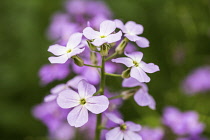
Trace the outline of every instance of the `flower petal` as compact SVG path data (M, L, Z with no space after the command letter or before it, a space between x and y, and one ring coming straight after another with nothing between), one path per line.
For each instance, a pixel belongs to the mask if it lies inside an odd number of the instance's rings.
M130 131L126 131L124 134L124 140L142 140L142 137L138 134L134 132Z
M48 52L50 52L54 54L55 55L62 55L66 53L66 47L56 44L55 45L51 45L48 49Z
M56 86L50 90L50 93L53 94L57 94L63 90L67 88L66 84L60 84Z
M77 93L74 91L70 89L69 89L62 91L58 96L57 101L58 105L62 108L71 108L79 105L80 103L80 98L78 94L79 93Z
M130 74L131 76L132 77L136 79L140 82L149 82L150 81L150 77L148 77L148 76L141 68L137 67L132 67L131 70Z
M92 40L93 39L99 38L100 37L100 33L99 32L94 30L90 27L86 27L83 31L83 35L88 39Z
M109 101L107 97L102 95L100 96L95 96L91 97L86 100L87 102L85 106L88 110L95 114L98 114L103 112L107 109L109 105Z
M68 50L70 47L72 49L76 47L81 43L83 34L81 33L75 33L71 35L68 41L67 46Z
M44 97L44 102L48 102L52 101L56 99L58 95L53 95L51 94Z
M71 51L73 52L67 53L68 58L70 58L75 55L82 53L85 49L86 48L75 48Z
M100 24L100 31L101 35L107 36L108 35L115 31L116 27L116 26L115 22L108 20L104 21Z
M124 79L122 85L124 87L133 87L141 85L139 84L141 83L137 80L131 77L130 78Z
M98 38L96 39L91 43L96 46L100 46L108 41L104 38Z
M127 37L130 41L136 42L139 38L139 37L135 35L126 34L123 36Z
M126 30L126 29L122 21L118 19L115 19L114 21L116 25L117 28L121 29L123 33L127 33Z
M106 115L108 119L117 124L122 124L125 122L123 120L114 114L112 113L107 113L104 115Z
M158 66L153 63L148 63L148 64L142 61L141 60L140 66L144 71L148 73L152 73L156 72L160 70Z
M85 107L80 105L80 106L75 107L73 110L71 110L67 117L68 122L71 126L80 127L86 123L87 123L88 119L88 111Z
M141 130L142 126L141 128L141 125L134 123L130 121L129 121L125 122L125 123L128 128L128 130L135 131L137 132Z
M58 57L50 57L47 59L51 62L50 63L54 64L55 63L60 64L58 63L63 64L64 63L68 60L68 56L65 54L63 55L62 55Z
M109 44L110 43L111 43L119 41L121 39L122 33L120 30L119 32L115 34L111 34L105 38Z
M132 60L137 62L140 63L140 61L141 61L143 57L143 53L141 52L135 52L129 53L129 54L125 52L125 55L131 58Z
M78 84L78 91L81 98L88 98L92 96L96 91L96 88L92 85L88 83L88 82L83 79L84 80L81 80Z
M67 85L72 88L77 89L78 89L78 85L79 81L82 81L80 80L85 79L81 76L77 76L67 82Z
M121 63L127 66L128 67L134 66L133 60L127 57L123 57L119 58L113 59L110 61L117 63Z
M142 34L144 29L142 25L138 24L136 24L136 23L132 21L128 21L125 25L125 29L126 28L128 33L133 35L137 35Z
M143 37L138 37L138 39L136 41L137 45L142 48L144 48L149 47L149 43L148 39L147 39Z
M123 140L123 132L119 129L121 128L117 127L111 130L106 133L106 140Z

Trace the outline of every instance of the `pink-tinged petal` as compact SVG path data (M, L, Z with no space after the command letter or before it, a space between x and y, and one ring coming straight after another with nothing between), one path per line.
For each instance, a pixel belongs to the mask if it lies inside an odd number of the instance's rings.
M150 77L148 77L148 76L141 68L137 67L132 67L131 69L130 76L136 79L140 82L149 82L150 81Z
M86 100L87 103L86 103L85 107L90 111L95 114L98 114L103 112L107 109L109 105L109 101L107 97L102 95L100 96L94 96L87 99Z
M86 123L88 122L88 111L85 107L80 105L80 106L75 107L73 110L71 110L67 117L68 122L71 126L80 127Z
M139 37L135 35L126 34L123 36L127 37L130 41L136 42L139 38Z
M86 79L81 76L77 76L67 82L67 85L72 88L77 89L78 87L79 80L80 82L82 79Z
M51 62L50 63L54 64L58 63L56 64L61 64L65 63L68 59L68 57L65 53L64 55L62 55L58 57L50 57L47 59Z
M82 53L85 49L86 48L74 48L72 52L68 53L67 54L68 58L70 58L75 55Z
M93 39L99 38L100 37L100 33L99 32L94 30L90 27L86 27L83 31L83 35L88 39L92 40Z
M119 32L115 34L111 34L105 38L109 44L110 43L116 42L120 40L122 36L122 32L120 30Z
M69 39L67 44L67 48L71 48L72 49L76 47L81 43L83 34L81 33L75 33L71 35Z
M148 64L142 61L141 60L140 66L144 71L148 73L152 73L156 72L160 70L158 66L153 63L148 63Z
M142 137L138 134L134 132L130 131L126 131L125 133L124 131L124 140L142 140Z
M133 60L129 58L125 57L121 57L121 58L112 59L111 61L117 63L121 63L127 66L128 67L134 66Z
M106 115L108 119L117 124L123 124L124 122L124 121L114 114L112 113L107 113L104 115Z
M92 96L96 91L96 88L92 85L87 82L88 81L82 80L78 83L78 91L81 98L88 98Z
M56 100L56 99L58 95L53 95L51 94L44 97L44 102L50 102L54 100Z
M75 91L68 89L63 91L58 95L57 101L58 105L62 108L71 108L79 105L80 103L80 98L78 94L78 93L75 92Z
M124 87L133 87L141 85L139 84L141 83L137 80L131 77L130 78L124 79L122 85Z
M55 55L62 55L66 53L66 47L56 44L54 45L53 45L48 48L48 52L50 52L54 54Z
M56 86L50 90L50 93L53 94L59 94L59 92L61 92L63 90L67 88L66 84L60 84Z
M128 21L125 25L125 27L127 31L127 33L131 34L132 35L137 35L142 34L144 29L142 25L138 24L136 24L136 23L132 21Z
M137 38L136 43L139 47L144 48L149 47L149 43L148 39L147 39L143 37L138 37L138 40Z
M140 131L142 127L141 126L141 125L133 123L134 122L129 121L125 122L126 125L128 130L132 131L136 131L136 132Z
M100 38L96 39L91 43L96 46L100 46L105 43L107 42L105 38Z
M140 61L141 61L143 57L143 53L141 52L135 52L129 53L129 54L125 52L125 55L131 58L132 60L137 62L140 63Z
M149 108L153 110L157 109L156 108L156 103L154 99L151 95L149 95L151 99L150 98L151 102L149 105Z
M100 24L100 31L101 35L107 36L108 35L115 31L116 27L116 26L115 22L108 20L104 21Z
M121 29L123 33L127 33L124 25L122 21L117 19L113 21L115 22L117 28Z
M120 127L117 127L107 132L105 138L106 136L106 140L123 140L123 135L124 135L122 131L121 132Z

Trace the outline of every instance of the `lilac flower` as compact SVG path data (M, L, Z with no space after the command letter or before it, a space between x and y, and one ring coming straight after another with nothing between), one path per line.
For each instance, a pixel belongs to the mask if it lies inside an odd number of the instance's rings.
M141 131L140 130L140 135L141 135L143 140L162 140L164 136L164 132L161 128L157 128L153 129L148 127L143 127Z
M194 136L199 134L202 133L202 132L204 128L204 124L200 123L198 120L198 114L196 112L192 111L185 112L183 113L178 110L178 109L171 107L167 107L164 111L163 119L163 123L167 126L171 128L174 133L180 135L192 135Z
M55 80L61 80L67 77L70 72L69 68L69 64L68 63L66 64L51 64L45 65L42 67L41 68L39 71L39 76L41 80L41 84L44 85L45 85Z
M184 91L188 94L195 94L201 92L205 92L210 91L210 66L203 66L205 67L201 67L195 70L189 75L187 77L183 83L183 87Z
M152 109L154 110L156 107L156 103L154 99L150 94L149 96L148 89L148 88L146 84L142 83L137 80L133 78L127 78L129 79L124 79L122 85L124 87L131 87L140 86L140 89L135 93L134 98L134 99L138 105L143 106L148 106Z
M193 136L181 138L176 139L178 140L208 140L208 139L204 137L197 135L199 136Z
M128 38L131 41L136 42L138 46L144 48L149 47L149 42L146 38L137 36L138 35L142 34L143 32L143 26L132 21L129 21L124 25L122 21L118 20L115 20L115 21L117 28L121 29L124 34L125 32L125 35L124 36Z
M120 40L122 35L122 33L120 30L119 32L115 34L110 34L115 31L116 27L115 22L108 20L103 21L100 25L100 32L94 30L90 27L86 27L83 31L83 33L86 38L91 40L93 39L95 40L91 43L96 46L100 46L105 43L111 43L116 42Z
M148 64L142 61L141 61L143 57L143 53L141 52L133 52L129 54L125 53L125 55L128 57L124 57L113 59L112 58L112 62L119 63L121 63L127 66L127 67L131 67L131 69L130 76L136 79L140 82L149 82L150 80L150 79L146 73L145 72L149 73L153 73L157 71L159 71L159 67L156 65L152 63L148 63Z
M84 80L81 80L78 85L78 90L79 94L72 90L65 90L60 93L57 99L57 102L60 107L65 109L69 108L73 108L70 112L67 117L68 123L72 126L79 127L87 123L88 119L88 110L95 114L98 114L103 112L108 108L109 102L108 98L107 97L102 95L100 96L93 96L93 95L96 91L95 87Z
M75 33L71 35L69 39L66 47L59 45L58 44L50 46L48 50L50 52L59 57L49 57L49 61L52 63L64 63L70 58L75 55L82 53L84 50L84 45L79 45L81 42L82 38L82 34L80 33Z
M135 123L129 121L125 122L124 121L113 114L111 113L106 113L106 115L108 118L109 119L115 123L119 125L106 133L106 140L124 140L122 139L127 140L142 140L141 136L136 133L141 130L141 126L139 124L135 124Z

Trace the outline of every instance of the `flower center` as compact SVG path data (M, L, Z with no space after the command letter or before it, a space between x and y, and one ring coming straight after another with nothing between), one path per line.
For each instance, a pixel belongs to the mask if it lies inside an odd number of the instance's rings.
M126 124L121 124L120 127L121 130L124 131L128 128L127 127Z
M70 49L65 52L69 53L73 50Z
M86 100L84 98L80 100L80 104L83 105L87 104L86 103Z
M103 35L99 37L104 38L107 37Z
M137 67L139 66L139 63L137 61L133 61L134 66Z

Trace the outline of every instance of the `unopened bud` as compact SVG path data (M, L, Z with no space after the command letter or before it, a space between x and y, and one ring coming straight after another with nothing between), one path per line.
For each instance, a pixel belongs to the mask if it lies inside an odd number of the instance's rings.
M100 52L101 56L107 56L109 52L109 50L111 46L108 44L104 44L100 46L102 47L101 48Z
M124 38L116 48L115 50L118 54L122 54L124 51L124 50L128 43L128 39L126 38Z
M98 63L97 56L95 52L90 52L90 59L92 64L97 64Z
M125 100L129 98L135 94L132 90L126 90L128 91L124 91L120 94L122 95L122 99Z
M127 69L123 71L121 75L122 75L122 78L129 78L130 76L130 74L131 68L127 68Z
M91 51L96 51L97 49L97 47L93 45L91 40L87 40L88 45Z
M81 67L85 64L84 63L83 59L76 55L71 58L73 59L75 64Z

